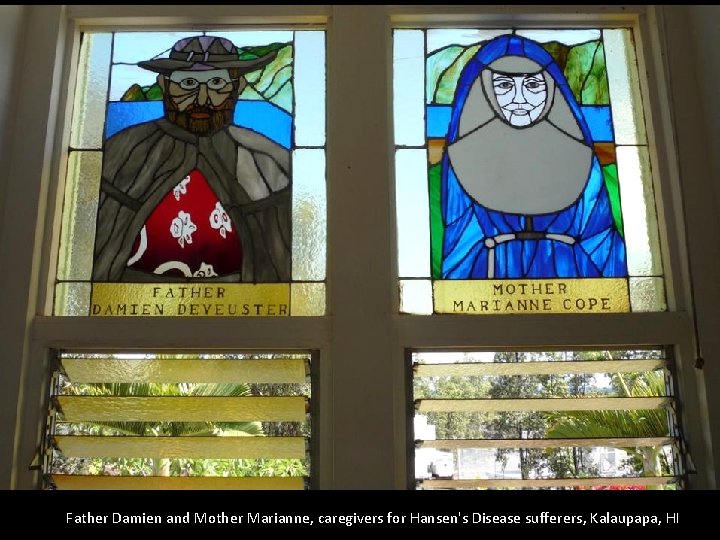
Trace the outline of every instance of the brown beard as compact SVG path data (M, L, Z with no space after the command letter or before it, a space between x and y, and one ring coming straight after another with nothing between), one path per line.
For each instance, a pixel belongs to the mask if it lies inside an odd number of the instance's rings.
M234 104L234 100L230 100L230 103L221 105L220 109L204 106L192 106L183 111L172 110L172 105L165 103L166 116L168 120L185 130L193 134L200 136L206 136L211 134L228 125L232 122L234 109L230 104ZM193 118L192 113L208 114L207 118Z

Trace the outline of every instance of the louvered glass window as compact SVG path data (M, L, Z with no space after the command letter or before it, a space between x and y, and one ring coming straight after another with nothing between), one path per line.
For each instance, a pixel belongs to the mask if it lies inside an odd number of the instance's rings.
M64 353L59 355L51 391L51 408L48 426L45 470L48 488L64 489L304 489L308 484L310 473L309 445L310 425L310 354L86 354Z
M446 353L414 353L412 357L413 395L415 464L414 479L419 489L518 489L539 488L562 489L674 489L683 484L682 448L672 387L672 361L662 348L640 350L484 352Z

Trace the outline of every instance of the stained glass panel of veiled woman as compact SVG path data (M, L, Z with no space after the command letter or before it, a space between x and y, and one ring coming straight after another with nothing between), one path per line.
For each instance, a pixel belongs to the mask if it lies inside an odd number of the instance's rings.
M532 30L511 29L461 29L398 30L394 33L396 177L401 312L418 314L449 313L476 314L608 313L665 310L665 301L652 182L634 45L630 29Z
M196 30L164 32L108 32L83 34L78 63L68 161L54 313L60 315L127 316L276 316L324 314L326 233L325 168L325 32L285 30L261 31L239 30L205 32Z

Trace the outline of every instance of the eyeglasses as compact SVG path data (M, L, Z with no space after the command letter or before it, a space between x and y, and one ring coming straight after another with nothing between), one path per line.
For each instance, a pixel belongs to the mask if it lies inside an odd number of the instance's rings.
M184 90L191 91L199 90L201 84L206 84L208 89L218 91L224 88L233 81L238 79L232 79L228 80L221 77L214 77L206 81L201 81L195 78L187 77L175 82Z

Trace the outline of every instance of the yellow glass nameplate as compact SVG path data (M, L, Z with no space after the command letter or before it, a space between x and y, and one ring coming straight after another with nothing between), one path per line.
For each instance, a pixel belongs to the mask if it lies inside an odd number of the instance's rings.
M90 314L94 316L199 316L206 317L241 316L290 316L290 284L239 284L235 283L223 284L190 283L185 284L93 283Z
M582 278L578 279L479 280L443 280L433 282L434 312L439 313L472 314L478 315L491 314L584 313L618 313L630 311L629 294L627 280L622 278Z

